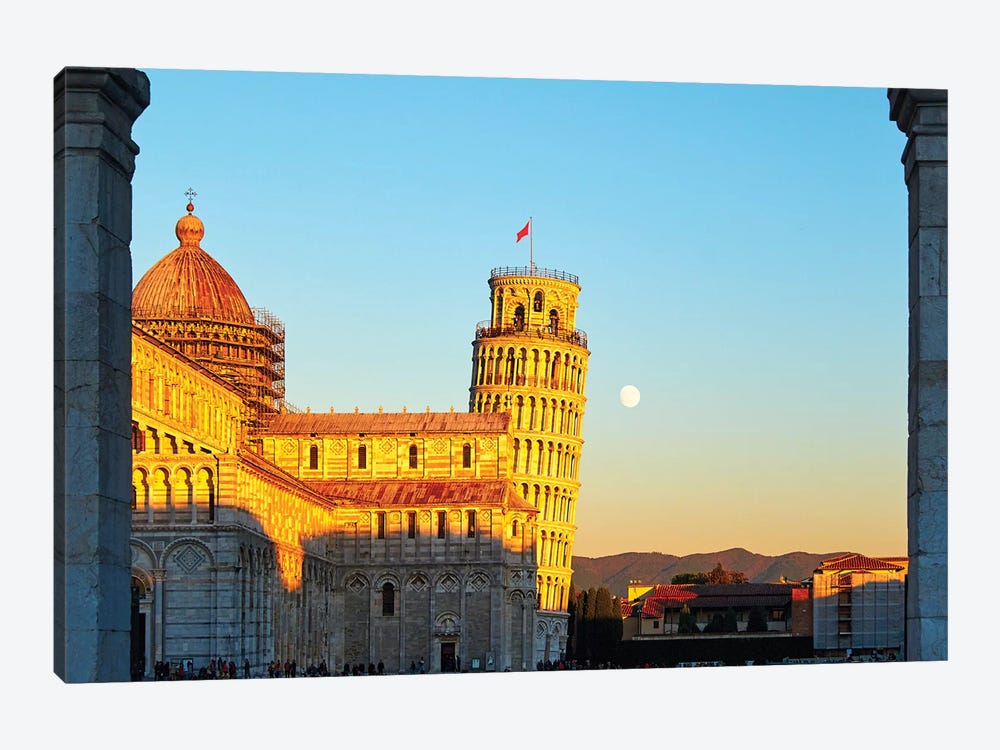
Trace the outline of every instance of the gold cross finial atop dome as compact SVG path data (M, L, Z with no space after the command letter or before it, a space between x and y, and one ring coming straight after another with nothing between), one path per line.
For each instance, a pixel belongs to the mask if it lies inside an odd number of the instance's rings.
M190 213L192 213L194 208L192 201L197 194L190 186L186 192L185 190L185 195L188 199L188 203L185 209Z

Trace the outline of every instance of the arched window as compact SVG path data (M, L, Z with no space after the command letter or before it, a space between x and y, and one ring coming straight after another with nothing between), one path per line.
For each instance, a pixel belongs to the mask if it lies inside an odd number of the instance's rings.
M553 334L558 334L559 330L559 318L557 310L551 309L549 313L549 332Z
M318 469L318 447L315 445L311 445L309 452L309 469Z
M414 469L418 468L418 460L417 447L415 444L411 444L409 448L409 468Z
M463 468L471 468L471 445L468 443L464 443L462 451L462 462ZM411 466L413 466L413 460L411 456Z
M533 310L536 312L541 312L543 308L543 297L541 291L537 291L534 296L533 305Z
M393 584L390 582L385 582L382 587L382 612L383 616L394 616L395 594Z
M367 451L365 445L358 446L358 469L367 469Z
M518 305L515 311L513 321L514 329L521 332L524 328L524 315L525 311L523 305Z
M131 432L132 436L132 448L135 453L143 452L145 448L145 433L139 429L137 423L132 422Z
M518 534L518 519L513 519L511 526L511 533L512 537L516 537Z
M476 535L476 510L469 510L467 513L467 536L473 539Z

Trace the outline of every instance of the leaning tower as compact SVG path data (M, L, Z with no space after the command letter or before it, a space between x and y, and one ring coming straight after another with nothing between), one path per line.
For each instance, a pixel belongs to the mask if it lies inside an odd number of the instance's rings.
M579 478L588 351L586 334L575 327L580 286L575 275L533 266L493 268L490 279L492 318L476 325L469 410L478 413L503 412L511 413L513 484L539 511L536 542L538 605L535 646L536 660L557 660L565 653L568 618L567 612Z

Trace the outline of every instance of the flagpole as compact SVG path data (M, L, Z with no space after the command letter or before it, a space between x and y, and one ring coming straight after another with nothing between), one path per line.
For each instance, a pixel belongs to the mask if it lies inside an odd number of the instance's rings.
M529 273L534 266L533 261L533 217L529 216Z

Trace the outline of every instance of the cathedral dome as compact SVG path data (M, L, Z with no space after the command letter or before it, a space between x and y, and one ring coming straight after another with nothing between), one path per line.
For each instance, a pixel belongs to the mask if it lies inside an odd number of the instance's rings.
M204 233L204 224L193 213L193 204L187 203L188 214L178 220L175 231L180 245L161 259L148 270L135 286L132 296L132 316L136 319L170 320L183 319L203 319L241 325L255 325L255 318L241 290L225 269L199 245Z

